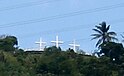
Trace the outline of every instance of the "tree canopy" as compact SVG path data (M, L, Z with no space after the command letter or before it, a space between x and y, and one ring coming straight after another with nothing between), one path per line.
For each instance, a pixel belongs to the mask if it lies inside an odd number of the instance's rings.
M5 36L1 36L0 41L0 50L9 51L14 51L15 49L15 47L13 46L18 45L18 42L16 37L14 36L7 36L3 35Z
M106 44L104 43L109 42L113 40L118 40L118 39L114 37L117 35L115 32L109 32L110 26L109 24L107 27L106 22L101 22L103 23L99 24L101 26L94 26L97 28L93 29L93 30L98 33L90 35L94 37L91 39L98 39L98 43L97 41L96 46L103 44Z

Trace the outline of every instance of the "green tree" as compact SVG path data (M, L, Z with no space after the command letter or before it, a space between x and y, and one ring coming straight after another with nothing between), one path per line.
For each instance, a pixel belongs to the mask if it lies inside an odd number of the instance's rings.
M99 24L101 26L94 26L97 28L93 29L96 33L97 31L97 34L93 34L90 36L93 36L92 40L95 39L99 39L97 43L96 42L96 47L101 44L106 44L104 43L109 42L113 40L118 40L118 39L114 37L117 35L115 32L109 32L110 26L109 24L107 27L106 22L101 22L103 23Z
M18 45L18 42L16 37L14 36L4 36L3 38L3 35L0 39L0 50L9 51L14 51L15 49L15 45Z
M124 53L124 49L122 44L121 43L109 42L107 43L105 44L107 45L102 45L101 47L101 51L100 52L105 54L103 55L110 57L111 61L113 61L113 58L115 62L119 63L120 62L120 58Z

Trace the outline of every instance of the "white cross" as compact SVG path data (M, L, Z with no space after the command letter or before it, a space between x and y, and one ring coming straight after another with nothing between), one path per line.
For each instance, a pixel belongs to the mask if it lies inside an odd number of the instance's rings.
M74 39L73 44L68 44L71 46L72 46L74 51L76 52L76 48L80 46L81 45L76 44L76 43Z
M56 41L51 41L51 43L55 43L57 48L59 47L59 44L63 44L63 41L59 41L59 39L57 35L56 37Z
M43 51L44 44L46 44L46 42L43 42L42 38L41 37L39 42L36 42L34 43L39 44L39 50L42 51Z

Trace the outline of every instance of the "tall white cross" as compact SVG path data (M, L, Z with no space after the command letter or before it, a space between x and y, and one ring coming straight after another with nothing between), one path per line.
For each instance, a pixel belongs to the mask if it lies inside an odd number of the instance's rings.
M81 45L76 44L76 43L74 39L73 44L68 44L71 46L72 46L74 51L76 52L76 48L80 46Z
M43 51L44 47L44 46L46 43L45 41L44 43L41 37L39 42L34 42L37 44L39 44L39 50L42 51Z
M59 44L63 44L63 41L59 41L59 39L57 35L56 37L56 41L51 41L51 43L55 43L55 44L58 49L59 45Z

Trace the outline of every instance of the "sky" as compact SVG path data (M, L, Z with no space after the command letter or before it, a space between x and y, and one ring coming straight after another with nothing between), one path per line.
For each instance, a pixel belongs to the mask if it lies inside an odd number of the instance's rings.
M38 48L38 45L35 44L36 41L39 41L40 36L45 42L47 42L47 46L51 46L54 45L50 42L54 40L55 40L55 36L58 35L60 40L64 41L64 44L60 45L62 49L67 49L71 46L67 45L72 42L75 38L77 44L80 44L80 49L84 50L85 52L90 53L97 48L94 47L97 41L98 40L91 40L92 37L90 35L94 33L92 29L97 25L103 21L106 21L107 24L112 26L111 27L110 31L114 31L118 34L117 37L118 38L120 43L122 39L120 35L124 32L124 14L123 16L124 10L124 1L122 0L73 0L10 0L0 0L0 34L13 35L17 37L19 42L19 47L24 49L31 48Z

